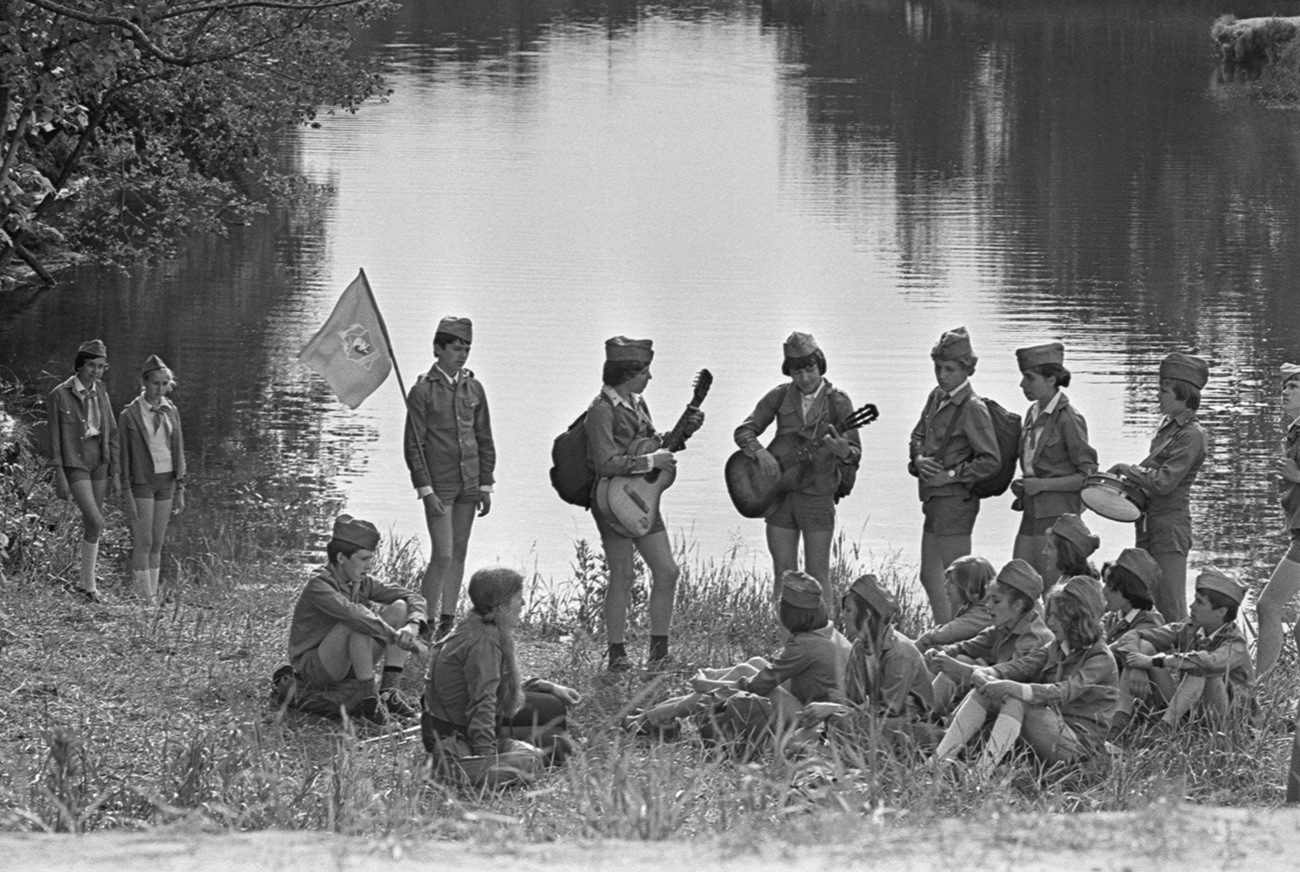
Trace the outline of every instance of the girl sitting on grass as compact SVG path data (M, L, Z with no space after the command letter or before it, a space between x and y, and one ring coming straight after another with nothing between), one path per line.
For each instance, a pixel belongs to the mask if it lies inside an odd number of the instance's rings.
M848 640L830 624L823 601L821 582L803 571L790 570L783 573L779 613L782 626L790 635L781 652L771 661L758 657L722 670L701 670L690 680L695 692L675 697L627 718L623 724L628 731L644 734L674 734L677 718L713 713L723 731L755 739L769 729L787 729L794 724L804 706L814 702L844 700L845 673L850 647Z
M1048 532L1044 554L1045 558L1054 568L1059 580L1081 575L1097 578L1098 572L1088 559L1100 546L1100 538L1094 535L1077 514L1065 514L1058 517ZM1044 596L1050 594L1051 590L1046 590Z
M1118 673L1115 661L1103 639L1100 619L1105 605L1098 583L1089 576L1074 576L1049 597L1046 622L1057 638L1050 646L1008 665L1002 677L992 678L977 670L972 679L976 686L961 703L935 753L935 760L951 760L981 729L992 712L998 715L980 759L979 768L988 771L1004 757L1017 738L1023 739L1039 758L1048 763L1079 763L1104 753L1104 739L1118 700Z
M1003 567L989 591L987 603L993 619L991 625L971 639L927 652L926 657L936 675L933 684L935 710L942 715L949 712L958 695L970 688L972 674L978 669L984 672L986 678L1000 678L999 665L1021 658L1050 643L1054 637L1043 621L1038 601L1042 591L1042 581L1037 572L1024 560L1014 559Z
M1159 585L1160 567L1144 549L1128 548L1122 551L1115 561L1106 563L1103 567L1102 576L1107 610L1103 618L1103 630L1106 643L1114 652L1116 644L1127 632L1162 626L1165 622L1161 614L1154 609L1153 592ZM1117 655L1123 670L1122 657Z
M945 571L945 588L954 616L949 622L922 633L915 641L917 648L923 651L933 648L960 643L974 637L994 623L992 615L985 601L989 583L996 577L996 571L990 561L983 557L968 555L955 559Z
M580 702L580 695L571 688L541 679L522 680L517 659L513 631L518 627L523 607L523 578L517 571L504 567L489 567L473 573L468 589L472 610L432 652L422 712L422 738L427 751L455 757L473 777L465 758L473 757L493 759L502 754L516 754L533 763L515 762L521 769L536 765L544 754L548 763L561 764L572 749L564 734L568 708Z

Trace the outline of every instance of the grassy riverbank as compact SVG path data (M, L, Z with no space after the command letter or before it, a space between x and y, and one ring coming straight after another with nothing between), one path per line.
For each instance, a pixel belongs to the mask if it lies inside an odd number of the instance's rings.
M1280 804L1289 737L1280 727L1285 707L1266 698L1261 727L1184 737L1138 734L1107 773L1045 773L1025 759L985 777L893 757L870 735L813 768L808 761L734 762L700 745L690 732L679 742L659 745L629 740L614 726L629 708L680 689L681 679L650 682L638 673L612 680L602 672L598 617L604 572L598 549L577 543L571 579L532 582L522 651L531 673L554 677L585 694L572 722L584 745L569 767L549 774L529 791L486 796L429 780L418 741L379 738L346 725L279 711L269 700L269 675L283 661L288 613L317 555L293 546L296 531L326 530L318 507L251 496L225 521L177 533L165 576L173 599L160 609L145 608L127 597L126 536L121 518L111 509L103 570L108 602L91 606L63 592L58 581L74 577L78 525L73 507L56 501L31 455L10 448L0 482L0 522L9 538L0 595L0 830L87 830L189 821L213 829L320 829L353 834L543 840L575 836L644 839L766 832L806 842L843 838L845 821L866 817L879 824L1022 812L1125 811L1183 799L1205 804ZM744 573L732 562L704 563L679 542L683 567L675 621L675 652L694 664L723 664L779 647L767 601L769 580ZM834 569L841 584L868 567L899 588L914 570L861 553L842 538ZM381 573L414 580L421 557L401 546L384 548ZM634 600L635 654L644 655L643 590ZM910 599L904 628L916 629L920 604ZM407 690L419 693L419 663L407 671ZM1285 687L1291 688L1295 665L1287 664Z

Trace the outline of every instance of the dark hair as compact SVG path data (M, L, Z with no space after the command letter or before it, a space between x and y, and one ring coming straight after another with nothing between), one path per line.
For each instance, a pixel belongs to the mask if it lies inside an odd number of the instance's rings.
M1128 601L1133 608L1148 610L1153 608L1154 604L1146 584L1132 571L1122 566L1112 563L1106 563L1103 568L1103 574L1106 586L1117 592Z
M362 550L360 546L353 543L331 538L326 547L327 561L328 565L333 566L339 556L349 558L354 555L357 551Z
M1068 578L1078 575L1086 575L1093 578L1097 578L1097 571L1074 542L1056 533L1052 533L1057 554L1056 561L1056 567L1061 573L1061 578Z
M820 375L824 375L828 367L824 352L818 347L811 354L796 358L783 358L781 371L783 375L789 376L793 371L806 368L816 363Z
M440 349L458 340L465 341L460 337L444 331L436 331L433 342L435 349ZM472 343L466 342L467 346Z
M1001 588L1006 593L1012 603L1017 605L1022 616L1032 610L1036 605L1036 601L1018 589L1002 582L995 582L993 583Z
M1228 596L1220 592L1203 588L1198 588L1198 592L1203 594L1213 610L1226 609L1224 621L1229 624L1236 620L1238 613L1238 604Z
M602 370L602 380L605 385L616 387L628 381L646 369L650 365L642 362L627 360L617 360L615 361L605 361Z
M1055 363L1047 363L1039 365L1028 367L1023 371L1034 373L1045 379L1052 379L1057 389L1069 387L1071 379L1071 372L1062 365Z
M990 561L983 557L971 555L965 555L954 560L945 571L969 602L976 603L982 601L986 594L988 585L996 576L996 571Z
M1072 649L1084 649L1089 647L1102 637L1102 629L1098 617L1077 597L1062 589L1053 593L1049 600L1048 609L1056 615L1063 627L1065 639L1060 641L1067 642Z
M1177 379L1167 379L1170 383L1175 398L1185 403L1189 410L1198 410L1201 402L1201 391L1190 383Z
M781 623L791 634L820 629L828 623L828 617L824 605L820 604L812 608L797 607L783 600L780 602L779 617Z
M74 370L79 370L87 361L104 358L103 356L89 352L79 351L76 355L74 361Z

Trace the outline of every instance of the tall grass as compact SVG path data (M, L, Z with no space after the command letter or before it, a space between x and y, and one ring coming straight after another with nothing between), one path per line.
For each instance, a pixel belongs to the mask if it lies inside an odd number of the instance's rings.
M1177 800L1232 804L1278 804L1290 739L1280 727L1290 710L1282 689L1265 693L1259 726L1237 724L1219 732L1135 733L1105 768L1048 770L1023 754L988 774L933 766L868 722L812 754L774 753L745 762L700 742L690 726L680 742L660 744L625 737L617 723L630 709L684 690L684 679L602 673L601 602L607 571L598 547L576 542L572 578L551 582L534 576L520 650L529 670L576 687L585 697L570 719L581 746L571 763L526 790L502 794L478 792L434 778L417 740L371 736L356 726L284 712L269 699L269 676L283 661L289 611L318 554L292 542L282 529L250 548L246 531L263 524L299 524L304 518L270 500L250 501L229 525L209 525L175 545L171 603L149 610L119 596L95 607L62 594L49 580L70 566L78 527L52 495L34 457L8 453L0 520L10 538L0 596L1 717L6 741L0 760L0 829L77 832L187 820L228 829L316 829L347 833L496 838L500 832L540 840L562 837L665 839L712 833L775 833L794 841L814 841L849 832L842 823L958 816L987 820L1008 811L1068 812L1146 808ZM674 652L691 663L719 666L780 648L766 569L748 569L736 558L704 562L677 540L682 569L674 621ZM924 625L925 603L913 593L915 570L892 555L874 556L843 535L835 544L834 580L841 591L862 571L872 570L903 599L902 627L912 633ZM424 561L411 543L387 542L377 573L413 585ZM645 638L645 569L640 566L630 629ZM1292 687L1296 667L1289 653L1276 688ZM421 662L407 669L406 689L420 691ZM124 575L121 556L105 571Z

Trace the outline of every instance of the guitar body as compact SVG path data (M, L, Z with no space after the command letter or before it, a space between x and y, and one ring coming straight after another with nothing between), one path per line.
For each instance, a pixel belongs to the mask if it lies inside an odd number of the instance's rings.
M738 512L746 518L762 517L786 494L801 487L808 468L808 462L788 464L789 460L808 444L806 439L795 434L788 433L776 436L768 448L781 465L781 474L777 477L764 476L758 461L739 451L735 452L726 463L724 471L728 492Z
M820 435L817 442L795 432L776 435L767 449L778 462L781 471L778 477L764 475L758 462L741 451L734 452L725 463L724 476L728 492L733 504L741 515L748 518L762 517L787 493L798 490L803 487L822 450ZM872 404L865 404L839 423L837 430L842 434L874 422L879 417L878 409Z
M653 526L658 516L662 494L675 482L676 471L656 469L646 474L613 477L601 479L596 488L596 508L615 531L629 538L638 538L647 534ZM649 454L658 448L658 439L642 439L632 444L629 454Z

